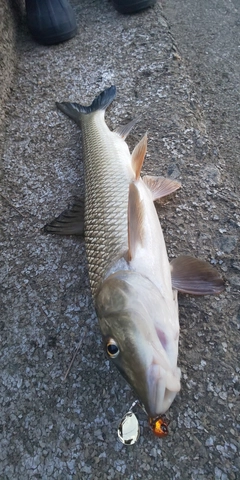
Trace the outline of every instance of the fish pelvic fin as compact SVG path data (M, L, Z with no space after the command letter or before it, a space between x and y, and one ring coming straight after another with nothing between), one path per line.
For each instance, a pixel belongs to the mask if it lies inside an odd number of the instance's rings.
M211 266L208 262L189 256L185 256L183 255L171 261L170 265L172 281L172 287L179 291L196 295L208 295L210 294L215 295L221 293L224 289L224 281L216 269Z
M145 157L147 150L147 132L144 136L136 146L133 151L132 154L132 167L134 171L136 176L136 180L138 180L139 179L142 167Z
M66 102L61 102L63 103L56 102L56 107L72 119L79 125L80 123L82 113L83 114L90 114L95 112L99 110L105 110L112 102L116 95L116 86L112 86L106 89L95 98L90 106L84 106L80 104L76 103Z
M144 237L144 232L143 219L144 213L142 203L138 189L134 183L131 183L129 187L128 212L128 261L130 261L134 258L136 250L138 245L143 245Z
M84 235L84 203L83 199L78 199L73 205L72 207L68 209L63 211L60 215L51 222L43 227L43 232L48 233L62 235Z
M168 178L156 176L149 176L147 175L143 177L144 184L148 187L152 194L153 201L155 201L160 199L166 196L171 194L175 191L181 188L181 183L175 180Z

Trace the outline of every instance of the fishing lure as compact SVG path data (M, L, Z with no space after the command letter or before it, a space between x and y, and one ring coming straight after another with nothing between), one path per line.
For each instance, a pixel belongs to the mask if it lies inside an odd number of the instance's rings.
M118 429L118 437L121 442L126 445L132 445L136 443L139 438L140 434L140 428L138 419L136 415L133 410L135 406L140 406L145 413L148 414L143 406L137 399L131 406L127 413L124 416L119 424ZM148 422L151 429L155 436L160 437L166 437L169 432L168 428L169 422L165 415L160 415L154 418L149 417Z

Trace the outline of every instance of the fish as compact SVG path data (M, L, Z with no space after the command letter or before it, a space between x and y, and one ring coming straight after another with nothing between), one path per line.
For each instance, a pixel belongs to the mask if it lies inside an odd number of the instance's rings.
M178 301L178 291L196 295L219 294L224 290L224 281L216 269L206 262L187 255L178 257L169 262L162 229L154 202L171 194L182 186L179 181L159 176L140 176L147 149L147 135L146 133L131 153L125 139L137 121L133 120L111 132L105 121L105 110L112 102L116 94L116 86L111 86L98 95L89 106L67 102L57 103L57 107L80 126L82 134L85 187L84 199L75 204L73 209L68 209L45 227L44 232L62 234L84 234L88 264L90 285L101 332L105 351L108 357L131 386L147 413L150 421L167 412L181 387L181 371L178 365L179 324Z

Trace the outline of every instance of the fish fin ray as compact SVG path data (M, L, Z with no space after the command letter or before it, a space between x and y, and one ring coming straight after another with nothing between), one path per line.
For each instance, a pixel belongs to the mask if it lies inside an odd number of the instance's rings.
M65 102L61 102L63 103L56 102L56 105L59 110L73 120L80 126L81 111L79 110L79 106L77 103Z
M188 256L183 255L171 261L170 265L172 280L172 287L179 291L196 295L206 295L211 294L215 295L221 293L224 289L224 281L216 269L215 269L207 262Z
M138 119L133 119L125 125L121 125L114 129L114 132L118 134L119 136L125 140L134 126L135 126L138 121Z
M172 179L159 176L149 176L147 175L143 177L143 180L145 184L149 189L152 193L153 201L157 200L171 194L172 193L177 190L181 187L181 183L177 181Z
M129 246L128 255L128 260L130 261L134 258L138 244L143 245L144 234L143 223L143 211L142 204L139 193L138 189L134 183L131 183L129 187L128 213L128 248Z
M108 107L115 97L116 93L116 86L112 86L102 92L95 98L90 106L84 106L78 103L64 102L61 103L57 102L56 103L57 108L67 115L72 119L79 125L82 114L88 114L93 113L99 110L104 110Z
M82 199L78 199L71 208L65 210L57 217L51 222L43 227L43 232L48 233L63 235L79 235L84 236L84 202Z
M132 153L132 166L136 176L136 180L138 180L139 179L142 167L146 153L147 149L147 134L145 134L143 138L140 141L135 147Z

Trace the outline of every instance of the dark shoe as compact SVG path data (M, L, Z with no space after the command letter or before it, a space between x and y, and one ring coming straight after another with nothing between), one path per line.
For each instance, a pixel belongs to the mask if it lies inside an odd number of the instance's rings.
M156 0L113 0L113 4L117 11L121 13L135 13L152 6L156 3Z
M47 45L56 44L68 40L77 34L77 30L76 19L72 8L67 0L26 0L26 10L28 27L32 35L39 43Z

